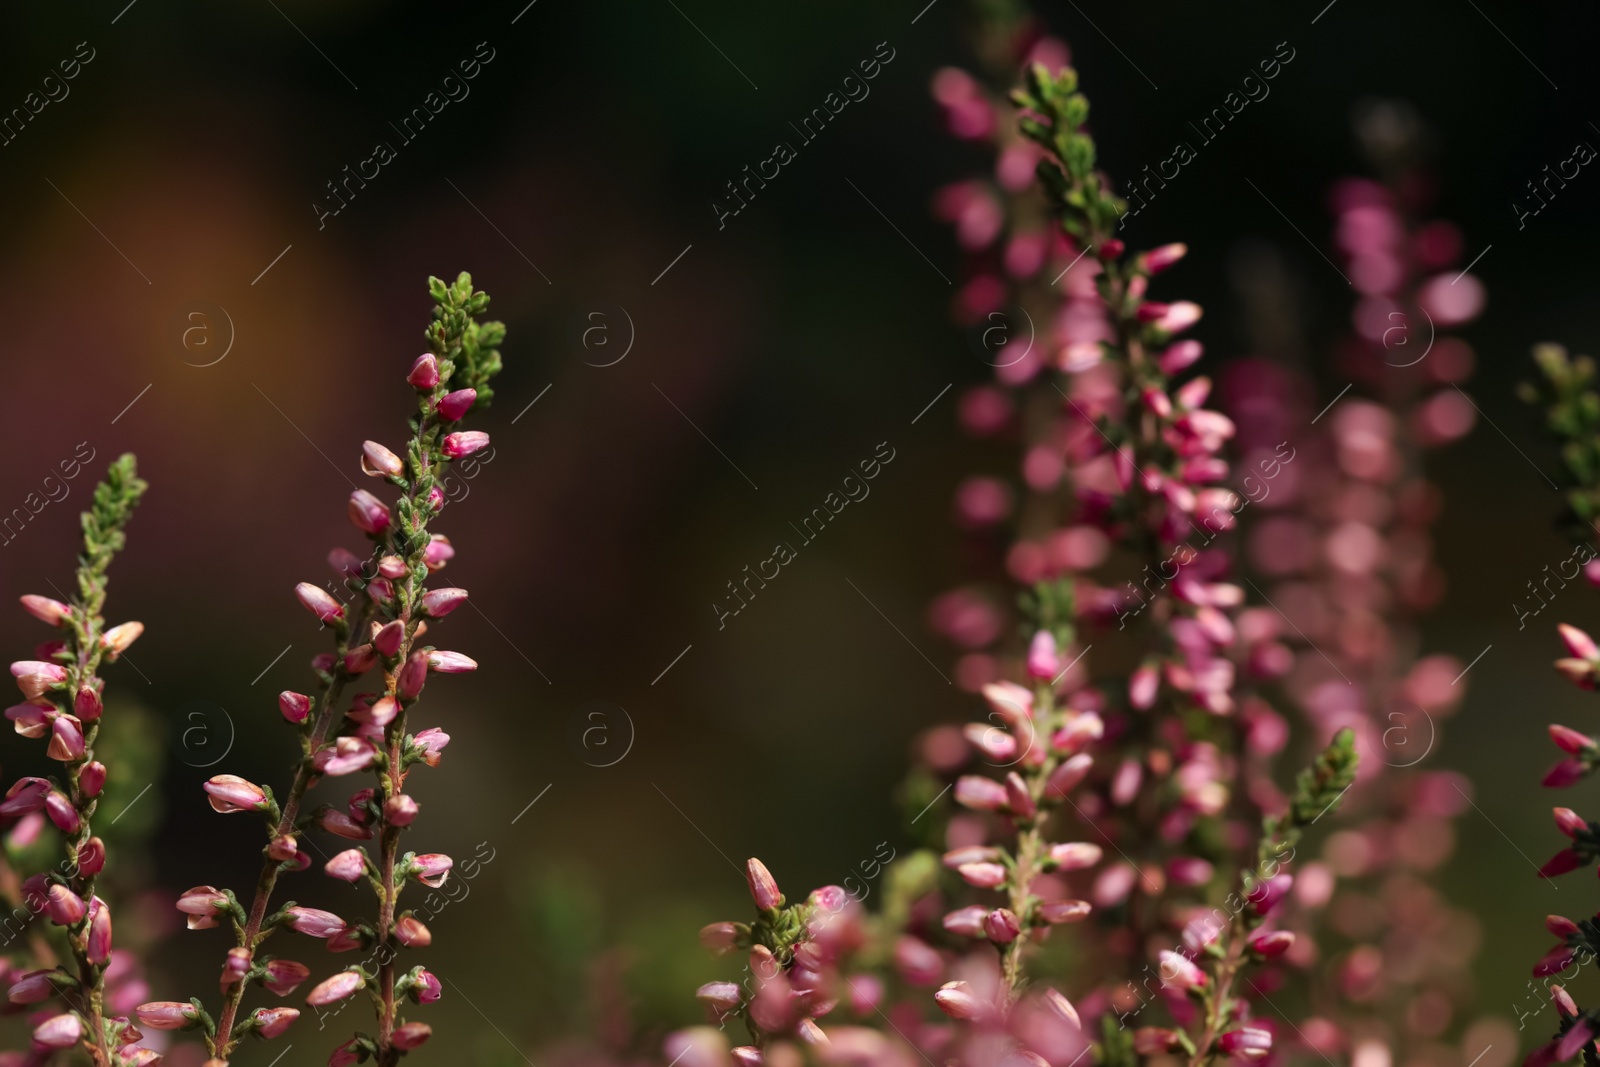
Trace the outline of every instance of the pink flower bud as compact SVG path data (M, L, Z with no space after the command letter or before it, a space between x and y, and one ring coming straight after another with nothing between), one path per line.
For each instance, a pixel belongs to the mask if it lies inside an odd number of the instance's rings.
M352 1037L335 1048L328 1061L329 1067L351 1067L363 1061L366 1053L361 1037Z
M415 820L420 806L414 798L408 795L399 795L386 801L384 805L384 815L386 820L390 825L399 826L408 826Z
M1055 636L1048 631L1042 630L1034 634L1030 642L1026 665L1029 676L1041 680L1053 679L1060 669Z
M107 767L98 761L90 761L79 771L79 783L84 795L91 797L98 796L105 783L107 775Z
M346 923L338 916L330 912L313 908L295 906L287 909L285 913L285 920L290 928L298 932L317 938L327 938L332 937L346 929Z
M437 977L425 969L417 970L416 983L413 987L411 995L420 1003L425 1004L435 1003L442 998L442 985Z
M432 768L439 764L443 750L449 744L450 736L439 728L430 728L417 733L412 740L417 750L421 755L424 763Z
M959 936L978 938L986 935L986 923L990 910L980 905L972 905L951 912L944 916L943 925L946 930Z
M1141 401L1146 409L1151 413L1162 419L1170 418L1173 409L1171 400L1164 391L1151 387L1143 390L1141 394Z
M58 970L50 970L42 969L26 973L9 985L7 996L11 1003L21 1005L39 1003L56 995L58 991L52 977L63 973Z
M404 640L405 625L401 620L396 619L383 626L373 636L372 645L384 658L392 658L397 654Z
M1170 985L1183 990L1196 990L1204 988L1208 983L1207 976L1198 966L1182 954L1168 950L1162 950L1159 955L1161 977L1163 985Z
M1175 884L1187 886L1203 886L1210 881L1214 873L1214 868L1212 864L1198 857L1179 856L1171 859L1166 865L1167 877Z
M1037 807L1025 782L1017 772L1013 771L1007 774L1004 784L1007 798L1007 805L1011 813L1020 819L1031 819L1037 812Z
M764 911L783 906L784 899L772 874L760 860L753 857L747 860L746 875L748 888L757 909Z
M437 410L442 419L452 422L458 421L468 413L474 404L477 396L476 390L470 387L450 392L439 400Z
M83 1024L77 1015L68 1013L55 1016L39 1024L32 1032L33 1047L42 1050L63 1050L75 1047L83 1034Z
M62 926L74 926L82 919L86 911L85 903L65 885L57 883L50 886L47 895L46 912L53 923Z
M310 1006L321 1007L335 1003L348 997L365 986L365 981L360 972L355 970L347 970L334 975L317 985L308 996L306 1001Z
M68 604L43 596L30 594L20 597L20 601L25 610L41 621L53 626L60 626L70 621L72 608Z
M1058 924L1079 921L1087 916L1092 909L1089 902L1081 900L1059 900L1040 904L1038 910L1039 917L1051 924Z
M975 810L999 810L1007 804L1007 792L1004 785L986 777L969 775L960 777L956 782L954 793L956 801L963 806Z
M974 845L948 851L942 855L941 861L944 866L953 869L966 864L995 862L1005 855L1004 849L994 846L978 846Z
M96 896L91 898L88 908L89 929L86 941L86 956L93 964L104 964L110 958L112 947L112 926L110 909L100 897Z
M1553 1002L1562 1016L1568 1018L1574 1017L1579 1014L1576 1003L1569 993L1560 984L1552 983L1549 987Z
M50 733L50 724L58 713L54 706L26 702L6 709L5 716L14 723L14 729L18 735L32 739L42 738Z
M1578 755L1595 750L1597 746L1596 740L1576 730L1552 723L1548 729L1552 739L1557 746L1570 754Z
M373 494L365 490L355 490L349 500L348 511L350 519L356 527L371 536L380 536L389 528L391 521L389 508Z
M436 514L442 510L446 501L444 496L439 488L436 486L429 490L424 500L425 504L432 513Z
M411 1021L402 1024L395 1029L392 1036L392 1042L395 1048L404 1051L414 1050L422 1045L431 1037L432 1032L430 1024L418 1021Z
M992 911L986 916L984 930L989 939L997 944L1009 944L1021 933L1021 926L1016 914L1006 908L1000 908Z
M452 459L461 458L476 453L489 445L490 441L489 435L482 431L459 431L447 435L443 438L442 445L444 454Z
M438 888L444 884L453 865L452 859L448 855L433 853L416 855L413 859L409 874L423 884L433 888Z
M1223 1033L1217 1043L1220 1051L1229 1056L1249 1061L1259 1061L1267 1058L1271 1052L1273 1041L1271 1032L1263 1029L1253 1028L1241 1028Z
M1075 1007L1067 997L1053 988L1046 988L1042 998L1046 1007L1071 1026L1081 1030L1082 1026L1080 1017Z
M1100 740L1104 735L1104 723L1098 714L1092 711L1071 714L1065 725L1051 736L1051 745L1059 753L1066 755L1074 754L1092 742Z
M1155 248L1145 253L1141 258L1145 270L1152 275L1159 273L1171 267L1183 258L1187 251L1187 246L1182 243L1172 243Z
M342 547L337 547L329 551L327 559L329 566L335 573L347 578L358 578L362 576L366 564L362 558Z
M974 1019L986 1014L984 1003L973 993L970 984L961 980L944 983L934 995L934 999L939 1008L947 1015L956 1019L967 1020Z
M293 1022L297 1020L300 1014L299 1010L284 1006L257 1009L251 1016L256 1032L263 1038L272 1039L284 1033Z
M736 1009L743 1003L739 985L731 982L709 982L698 988L695 997L718 1017L723 1016Z
M399 456L383 445L374 441L368 440L363 443L360 463L362 471L369 476L380 477L397 477L403 472L403 463Z
M346 652L343 661L343 666L346 673L355 676L363 674L377 664L377 654L371 644L363 644L351 649Z
M229 949L226 955L220 981L221 992L226 993L243 981L252 967L252 955L249 949L241 946Z
M212 886L198 886L187 891L179 897L176 906L178 910L186 915L188 929L193 930L212 928L218 925L218 916L230 911L230 904L226 895Z
M428 668L435 672L448 674L472 672L476 670L478 665L474 660L458 652L436 650L428 654Z
M82 875L91 876L99 874L104 869L105 859L105 847L101 837L92 837L79 848L76 855L78 870Z
M99 718L103 710L102 700L99 692L93 685L83 684L78 690L74 698L74 711L81 720L92 721Z
M431 944L431 933L423 923L412 915L406 914L396 921L394 929L395 936L404 947L413 948L424 947Z
M1199 360L1203 354L1203 345L1198 341L1186 339L1169 346L1158 359L1159 368L1169 376L1177 374Z
M322 588L303 581L296 586L295 593L301 604L321 621L327 624L331 624L343 618L345 609L328 593Z
M279 694L278 703L283 717L289 722L298 724L304 722L308 718L312 705L312 698L308 695L286 690Z
M35 660L14 661L9 667L24 697L31 701L38 701L52 688L65 682L68 677L67 670L58 664Z
M987 756L990 760L1001 763L1011 760L1015 756L1018 745L1015 737L994 726L981 723L968 723L963 728L963 734L967 741L979 752Z
M1272 958L1282 955L1294 944L1295 936L1292 932L1258 929L1249 936L1248 943L1251 950L1264 958Z
M761 1049L755 1046L737 1046L728 1051L736 1067L765 1067L765 1058ZM858 982L862 979L853 979L852 982Z
M372 742L359 737L341 736L334 743L319 750L313 758L313 768L320 773L335 777L347 775L367 769L376 762L378 751Z
M52 724L60 712L51 704L41 704L30 702L25 702L5 709L5 717L13 722L15 731L18 735L32 739L44 738L51 733Z
M1128 686L1130 705L1139 710L1148 710L1154 703L1159 689L1160 677L1155 665L1145 664L1136 669L1130 676Z
M1093 764L1093 758L1087 753L1079 753L1064 761L1050 776L1046 784L1046 796L1052 799L1063 798L1083 781Z
M726 955L737 947L739 930L737 925L731 922L722 921L706 925L700 930L699 937L701 944L716 955Z
M460 588L441 588L428 591L422 598L421 604L425 614L435 617L442 617L449 614L468 599L468 591Z
M406 701L414 700L420 693L426 680L428 664L428 654L420 649L411 653L400 671L397 683L397 691L400 698Z
M351 883L358 881L365 872L365 858L362 850L353 848L339 853L325 864L325 872L332 877Z
M324 831L352 840L367 840L373 838L373 831L344 812L329 808L318 813L315 819L317 825Z
M269 858L278 862L287 862L296 859L299 853L298 839L291 832L275 836L270 840L266 851Z
M131 621L113 627L100 636L100 643L110 654L113 659L129 648L144 631L144 626L141 622Z
M52 790L44 797L44 810L52 822L61 832L69 834L77 832L80 826L80 816L65 794Z
M437 359L432 353L424 353L415 360L406 378L407 382L420 391L430 391L438 385L440 377Z
M275 959L265 964L264 985L277 996L287 996L309 976L311 970L305 965L291 960Z
M1562 623L1557 625L1559 634L1572 656L1592 663L1600 660L1600 648L1586 632L1568 624Z
M1535 965L1532 972L1534 977L1543 977L1560 972L1568 967L1576 956L1576 949L1566 945L1557 945L1546 953Z
M1265 916L1287 895L1293 884L1293 877L1286 873L1281 873L1270 878L1261 880L1246 896L1256 914Z
M1103 854L1101 847L1095 844L1074 842L1057 844L1050 847L1049 856L1059 870L1075 870L1088 868L1099 862Z
M1577 834L1587 829L1587 822L1570 808L1556 807L1553 812L1556 823L1561 832L1570 838L1575 838Z
M1199 305L1188 301L1178 301L1166 306L1156 305L1161 308L1161 313L1154 321L1154 327L1168 334L1177 333L1187 329L1199 321L1202 316L1202 310Z
M1005 884L1008 878L1007 868L997 863L971 863L960 865L957 869L957 873L970 884L982 888L995 888Z
M203 788L209 796L210 803L214 810L220 813L231 813L249 811L266 811L266 792L259 786L235 775L224 774L215 776L204 783Z
M1580 688L1588 690L1595 689L1594 664L1582 659L1569 658L1555 660L1555 668L1569 681Z
M1575 757L1569 757L1556 763L1542 780L1542 785L1549 788L1564 788L1570 786L1583 779L1588 772L1581 760Z
M85 754L84 740L80 723L75 716L59 715L52 721L52 737L46 753L49 758L65 762L76 762L84 759Z
M447 536L440 534L434 534L424 552L424 560L430 572L442 569L455 554L452 544Z
M1552 935L1563 940L1580 931L1577 923L1563 916L1555 915L1548 915L1545 921L1546 928Z
M1569 1059L1582 1051L1595 1038L1595 1026L1587 1019L1579 1019L1562 1036L1562 1040L1555 1042L1555 1060Z
M1539 869L1539 875L1544 878L1552 878L1586 866L1586 861L1582 859L1573 848L1565 848L1558 852Z

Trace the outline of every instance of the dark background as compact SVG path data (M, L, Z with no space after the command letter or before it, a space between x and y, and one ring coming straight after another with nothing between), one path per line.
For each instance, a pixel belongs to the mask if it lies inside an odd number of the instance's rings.
M986 375L947 316L960 257L928 206L935 188L988 167L985 153L947 138L926 87L938 66L969 63L957 1L856 4L657 0L633 4L179 3L11 6L0 105L9 111L84 40L96 56L0 155L0 341L10 413L0 506L15 507L83 440L97 458L0 556L8 598L69 578L77 512L106 460L133 449L153 487L113 573L110 614L149 625L112 692L147 708L168 760L141 817L167 816L140 863L167 896L195 883L250 884L257 830L209 811L198 784L221 769L281 785L294 750L273 694L309 683L306 660L324 646L290 594L296 580L324 581L327 548L358 543L343 514L362 438L399 445L408 406L403 370L421 347L426 275L470 270L510 329L497 403L485 419L495 457L437 523L461 552L446 574L475 597L435 633L484 665L476 676L434 681L417 724L442 724L455 738L441 768L414 778L424 807L413 845L465 857L486 840L496 857L437 921L426 961L453 984L425 1018L473 1063L519 1063L565 1032L593 1029L620 998L585 993L593 953L611 951L647 1047L664 1026L698 1018L692 988L720 972L693 944L698 926L747 907L735 864L759 852L792 894L832 880L901 830L892 795L914 730L971 711L923 618L927 601L964 574L949 493L972 470L1009 471L1008 456L973 452L953 428L953 391L910 424L941 389ZM1528 868L1558 846L1536 778L1553 755L1541 734L1547 720L1592 729L1593 713L1552 677L1554 611L1518 632L1511 600L1568 550L1552 531L1554 454L1513 392L1535 340L1593 346L1599 176L1586 170L1519 233L1512 198L1595 130L1595 21L1590 6L1494 2L1133 4L1080 0L1042 10L1074 49L1107 170L1124 176L1156 161L1281 41L1295 61L1129 228L1135 246L1183 239L1193 251L1161 290L1208 307L1199 332L1214 357L1248 354L1252 334L1229 276L1242 248L1275 244L1301 300L1314 369L1345 325L1352 295L1307 241L1330 250L1327 184L1362 169L1349 119L1365 98L1409 99L1432 126L1442 216L1459 222L1489 293L1488 312L1465 332L1479 353L1472 392L1489 421L1438 461L1449 501L1437 546L1453 585L1424 642L1470 661L1471 697L1429 759L1473 775L1481 811L1464 815L1448 890L1484 920L1478 1015L1511 1017L1550 911L1587 915L1592 882L1540 886ZM871 491L720 633L710 603L883 440L897 452ZM721 232L710 202L884 40L896 53L872 86ZM225 935L176 933L156 956L155 995L214 999ZM412 144L390 129L483 40L495 58ZM316 1062L352 1028L306 1017L286 1040L242 1051L238 1063ZM380 139L399 155L320 231L311 203ZM290 893L356 915L366 897L313 873ZM0 624L16 658L43 636L19 611ZM1594 624L1600 612L1575 588L1559 617ZM8 772L31 765L37 745L0 742ZM275 946L326 973L320 945ZM598 308L612 348L579 343Z

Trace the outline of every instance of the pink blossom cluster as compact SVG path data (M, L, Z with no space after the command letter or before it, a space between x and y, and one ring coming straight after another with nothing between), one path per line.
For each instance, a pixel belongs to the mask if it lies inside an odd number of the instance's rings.
M1467 664L1450 655L1422 654L1416 624L1444 595L1444 577L1433 557L1432 528L1442 512L1442 491L1427 478L1426 456L1470 430L1477 412L1460 387L1473 370L1473 349L1447 330L1471 320L1483 307L1482 284L1456 269L1464 244L1453 224L1424 220L1431 183L1419 168L1399 171L1388 185L1350 178L1334 187L1335 240L1357 295L1350 336L1339 347L1337 401L1313 400L1312 386L1264 358L1244 361L1223 380L1228 409L1244 429L1239 444L1246 461L1290 441L1298 457L1261 505L1247 543L1249 561L1275 611L1255 615L1247 625L1273 637L1282 693L1304 719L1322 730L1353 728L1365 771L1349 802L1362 816L1358 826L1331 833L1319 857L1303 870L1303 906L1352 947L1338 955L1326 984L1331 1014L1298 1023L1328 1055L1357 1047L1401 1058L1408 1048L1430 1047L1472 1004L1462 976L1480 938L1476 917L1449 903L1435 882L1455 840L1450 822L1469 808L1470 782L1426 763L1444 721L1457 710L1468 688ZM1406 1005L1402 1020L1382 1037L1362 1035L1395 1003ZM1266 805L1278 790L1269 777L1252 774L1247 787ZM1274 737L1283 736L1276 714L1262 704L1257 712Z
M98 881L108 863L105 842L94 832L93 819L111 772L95 751L105 706L101 665L116 662L144 632L139 621L107 627L103 616L109 563L125 541L123 529L146 486L136 475L134 457L125 454L114 461L82 517L83 543L76 575L77 597L69 603L40 595L23 595L22 608L56 633L36 648L33 659L12 662L10 670L24 701L5 710L18 735L47 742L45 756L61 768L45 776L25 776L12 783L0 804L9 858L55 827L65 858L45 871L23 876L8 859L0 860L0 891L25 924L40 916L48 922L48 933L35 931L18 954L0 957L0 973L9 1006L31 1010L31 1062L44 1062L62 1050L81 1048L98 1067L151 1064L155 1055L137 1047L142 1035L127 1013L146 990L137 962L126 952L113 950L112 909L100 895Z
M466 589L427 584L456 554L450 539L428 528L446 502L439 485L446 465L488 447L488 434L459 427L500 363L491 343L503 330L471 320L488 302L464 274L454 285L431 281L436 302L433 350L416 358L404 379L416 396L417 411L402 455L373 440L364 442L358 462L362 473L399 491L392 505L365 488L354 491L348 501L349 521L369 540L366 558L340 546L328 555L343 597L308 581L296 586L295 597L333 636L334 648L312 658L316 692L282 691L276 709L300 734L302 757L281 803L270 788L231 774L217 774L203 785L211 807L220 814L257 814L265 824L264 864L248 904L231 890L203 884L184 892L176 903L193 931L230 924L235 943L225 956L220 978L222 1010L214 1021L200 1000L148 1002L136 1009L141 1023L157 1030L201 1030L214 1061L226 1062L245 1035L278 1038L301 1013L283 1004L243 1011L246 989L257 985L279 998L293 994L313 973L308 964L262 951L267 939L284 930L320 940L331 953L362 952L365 958L314 984L304 1002L325 1018L362 990L375 1006L376 1034L357 1033L336 1048L328 1061L336 1067L371 1059L387 1067L430 1039L428 1022L406 1018L401 1000L430 1005L441 997L442 982L420 963L403 969L400 956L431 945L432 931L399 900L408 883L437 889L449 878L454 861L446 854L402 851L403 834L417 821L421 806L404 788L416 766L437 767L451 737L437 726L411 732L408 722L431 676L475 671L471 657L426 643L429 629L468 600ZM334 880L371 887L376 917L350 920L322 909L291 904L271 910L278 877L312 867L303 837L315 829L353 843L321 865ZM370 775L373 785L355 789L345 802L305 810L306 793L324 780ZM369 678L372 690L343 695Z

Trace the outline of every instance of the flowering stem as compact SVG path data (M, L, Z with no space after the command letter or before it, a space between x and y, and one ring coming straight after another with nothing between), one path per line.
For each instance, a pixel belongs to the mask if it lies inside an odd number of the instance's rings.
M439 369L431 385L418 384L418 413L407 450L406 468L411 474L397 503L392 548L406 569L395 590L396 618L402 625L402 639L385 666L385 697L393 700L398 712L385 728L383 758L378 762L379 910L377 930L377 988L373 995L378 1009L377 1065L394 1067L405 1051L393 1041L398 1020L396 993L398 952L402 946L397 927L399 894L409 872L402 865L400 851L402 832L415 815L415 805L403 802L408 759L407 711L418 698L429 666L430 647L417 647L416 641L426 631L424 598L430 570L427 553L432 539L426 526L445 502L437 485L442 467L459 452L450 447L459 435L442 436L446 423L455 423L469 410L485 408L494 394L488 383L501 366L494 346L504 330L497 324L478 325L473 316L488 306L488 296L472 289L470 276L463 273L453 285L430 278L430 292L438 305L427 333ZM452 399L466 394L466 406L456 411Z
M308 733L303 736L302 757L270 839L294 834L304 795L316 777L312 758L325 742L342 692L352 677L341 667L353 633L361 633L370 607L370 599L361 597L349 625L342 621L334 624L337 637L337 658L331 676L327 678ZM262 936L261 931L276 883L286 864L269 856L261 870L245 925L237 943L253 953ZM232 1034L248 982L236 982L226 994L215 1037L209 1041L214 1056L224 1059L232 1053L242 1038Z
M78 593L68 617L66 700L89 717L82 730L82 753L67 762L68 798L77 814L77 828L67 835L66 850L69 889L79 900L90 906L70 929L69 942L78 967L79 993L88 1028L84 1040L97 1066L111 1064L113 1051L107 1041L104 1023L104 969L110 936L106 936L105 954L90 944L94 920L104 905L95 903L96 870L85 873L82 861L93 835L91 819L96 807L105 769L99 768L92 788L82 780L83 770L95 760L94 744L98 734L101 684L96 673L108 649L102 614L106 596L107 570L112 559L125 543L123 528L148 484L137 477L134 457L127 453L111 464L105 480L96 487L90 510L81 515L85 546L76 570ZM93 715L78 706L75 695L85 690L92 691ZM130 623L128 642L143 628ZM113 660L124 645L110 647ZM109 931L109 917L102 920Z

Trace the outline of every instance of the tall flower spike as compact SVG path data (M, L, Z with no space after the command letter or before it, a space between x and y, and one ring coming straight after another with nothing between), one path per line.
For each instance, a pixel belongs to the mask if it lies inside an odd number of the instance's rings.
M460 419L489 405L504 326L477 320L489 301L464 273L451 283L428 279L436 309L426 335L433 351L414 360L405 378L416 392L417 412L400 455L369 439L359 453L361 470L400 490L391 504L365 490L356 490L346 504L350 519L374 543L368 561L339 548L328 557L342 584L334 592L307 582L296 587L296 597L332 634L334 647L312 659L318 687L306 694L287 689L278 698L278 711L299 733L304 756L279 804L270 790L226 773L212 778L204 787L218 812L259 812L267 823L264 863L248 906L212 886L191 890L178 901L192 928L214 927L230 917L236 932L234 959L248 960L259 941L281 925L322 937L334 951L364 946L375 950L368 971L345 970L316 986L307 1002L320 1007L343 1000L362 988L372 988L379 1008L377 1036L358 1046L381 1067L390 1067L431 1033L425 1024L404 1021L396 997L398 952L420 948L432 939L425 925L397 910L406 867L436 885L450 862L443 856L401 857L400 837L418 816L418 804L402 791L413 764L436 765L449 736L436 728L408 736L405 713L420 694L429 669L450 674L475 669L477 663L457 652L438 652L420 642L427 616L441 618L467 597L463 589L428 591L425 580L455 553L448 540L429 531L446 464L487 444L486 434L458 429ZM328 875L355 883L368 873L379 886L376 921L367 923L300 907L272 912L271 903L281 874L312 865L300 842L314 826L347 838L378 841L377 855L368 860L358 849L346 850L325 864ZM203 1010L197 1016L212 1058L227 1061L248 1031L274 1037L294 1023L294 1010L271 1007L244 1014L243 1001L253 981L225 981L216 1022ZM317 779L370 770L377 775L376 803L345 809L303 807L307 791ZM260 974L269 990L284 995L307 978L305 965L272 960ZM347 708L343 697L351 680L381 666L385 693L361 696Z
M14 815L43 809L62 834L66 857L55 880L26 893L31 910L44 912L52 923L65 928L76 973L69 979L37 981L22 993L31 1004L47 1000L71 983L73 1013L58 1015L40 1024L33 1033L36 1049L64 1049L82 1043L99 1063L110 1064L129 1027L126 1018L107 1017L106 971L111 949L110 909L96 894L96 884L105 864L104 846L91 827L107 768L94 758L102 711L100 666L117 658L143 630L142 624L129 622L107 629L103 617L109 564L125 543L124 528L147 486L138 476L134 457L127 453L113 462L81 518L83 544L76 575L77 596L70 605L38 596L23 597L23 607L32 615L61 629L57 662L24 661L11 668L35 712L45 716L25 736L49 737L47 756L64 764L60 790L41 779L25 778L12 785L0 813ZM25 730L24 718L14 715L19 733Z

